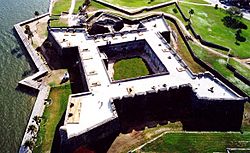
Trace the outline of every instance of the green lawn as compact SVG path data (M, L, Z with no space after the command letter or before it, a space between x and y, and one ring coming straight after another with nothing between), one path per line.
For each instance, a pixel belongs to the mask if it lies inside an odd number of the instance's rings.
M57 19L59 20L51 20L50 22L50 26L53 27L68 27L67 20Z
M94 1L91 1L90 5L88 7L87 11L95 11L101 9L108 9L106 10L112 9L101 4Z
M78 12L79 7L82 6L85 1L86 0L76 0L75 7L73 13L77 14Z
M219 133L168 133L162 136L162 137L143 147L141 150L147 152L159 152L180 153L206 153L221 152L225 152L227 147L234 147L245 148L250 147L250 133L246 133L242 134L238 133L226 133L223 132Z
M71 0L59 0L57 1L56 1L53 7L52 12L53 15L60 15L62 11L63 12L67 12L71 6Z
M250 47L250 29L249 31L250 25L250 21L245 19L241 19L242 22L247 25L248 29L246 30L242 30L242 34L241 35L246 38L246 42L239 42L240 45L235 44L236 41L235 36L236 30L224 26L222 21L223 17L227 16L225 10L219 9L214 9L214 7L204 6L194 5L180 2L179 5L186 16L189 17L188 11L192 9L194 10L194 14L191 19L192 19L192 24L196 32L202 36L205 40L222 45L231 49L231 53L235 56L239 57L240 58L248 58L250 57L250 53L248 50ZM155 10L157 11L161 11L172 14L179 18L180 19L184 22L184 21L179 12L174 14L173 10L175 7L174 5L163 8Z
M130 59L124 59L119 61L114 64L114 80L119 80L131 78L142 76L148 75L149 73L149 69L148 71L147 67L144 62L141 58L132 58Z
M43 115L41 124L40 125L40 129L38 134L38 138L36 143L36 147L34 148L34 152L37 153L46 152L50 152L51 150L52 145L56 128L63 115L63 114L66 110L67 106L68 98L71 93L70 83L66 85L52 88L51 89L49 97L52 99L52 104L46 107Z
M165 2L172 1L170 0L155 0L152 2L149 1L151 0L103 0L110 3L116 5L124 7L139 8L137 7L151 6Z
M236 69L240 74L244 76L248 79L250 80L250 69L249 69L243 65L242 65L238 62L232 59L229 60L229 64L231 64L235 69L236 67Z
M235 42L236 42L235 37L236 30L229 28L224 26L222 21L223 17L227 16L227 15L224 10L220 9L214 9L214 7L202 6L192 5L188 4L180 3L180 6L183 12L188 16L188 10L193 9L195 13L192 17L192 23L194 28L196 32L202 36L205 40L216 43L222 45L231 49L231 53L235 56L242 58L248 58L250 57L250 53L248 50L250 47L250 30L242 30L242 34L241 35L246 38L246 42L240 42L240 45L236 45ZM241 19L241 21L247 25L249 29L250 27L250 21L249 21L245 19Z
M210 4L206 1L202 0L184 0L184 2L190 2L195 3L206 4Z

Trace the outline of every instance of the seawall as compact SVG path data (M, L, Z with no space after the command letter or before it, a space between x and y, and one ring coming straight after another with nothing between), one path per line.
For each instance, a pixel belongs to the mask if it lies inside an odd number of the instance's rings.
M21 26L22 26L31 22L33 22L42 18L49 15L50 14L46 13L37 17L24 21L15 25L14 26L14 30L15 30L20 41L19 41L25 48L28 54L36 67L37 72L31 76L28 77L23 80L20 81L19 84L20 85L26 86L38 90L38 95L37 97L31 114L25 131L24 130L24 134L19 151L20 153L27 152L28 148L24 147L24 143L28 140L33 140L36 133L32 133L28 131L30 125L34 125L37 129L38 131L39 127L33 118L36 117L34 116L40 117L42 116L45 108L45 99L47 99L49 94L50 88L50 86L49 86L43 82L39 82L35 80L47 74L50 70L45 61L38 55L36 51L33 47L31 43L30 43Z

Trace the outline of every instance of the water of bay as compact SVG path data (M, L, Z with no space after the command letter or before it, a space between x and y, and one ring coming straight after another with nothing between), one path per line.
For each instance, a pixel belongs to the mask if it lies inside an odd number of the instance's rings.
M33 105L36 97L25 93L20 91L16 89L19 81L25 77L32 69L28 61L24 55L26 50L22 50L13 34L13 25L17 23L33 17L35 11L42 13L47 12L49 4L49 0L0 0L0 148L0 152L6 153L10 153L17 152L23 136L29 116L32 110Z

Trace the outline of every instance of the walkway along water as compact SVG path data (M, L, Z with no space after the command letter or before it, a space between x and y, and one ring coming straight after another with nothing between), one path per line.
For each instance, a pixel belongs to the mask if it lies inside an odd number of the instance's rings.
M36 132L28 132L30 125L34 125L37 129L38 132L39 127L33 119L35 116L40 117L42 116L45 108L45 99L47 99L49 95L50 87L42 81L40 82L35 80L38 78L46 74L50 71L49 67L45 64L47 64L37 52L30 43L21 26L22 26L31 22L33 22L49 15L48 13L42 15L20 23L14 25L14 28L21 41L25 47L30 56L34 63L38 71L38 72L20 81L19 84L22 85L32 88L37 89L39 92L31 114L23 138L19 152L28 152L26 151L30 149L29 148L24 146L24 143L29 140L34 140L34 136L35 138L37 134Z

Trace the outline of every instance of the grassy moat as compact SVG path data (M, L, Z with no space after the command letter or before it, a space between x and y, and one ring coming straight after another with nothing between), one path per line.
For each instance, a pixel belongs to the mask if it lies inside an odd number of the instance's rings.
M51 152L53 146L52 144L57 141L54 139L57 139L56 133L59 132L57 128L60 123L61 120L64 120L63 115L66 110L68 101L68 98L71 93L71 89L70 84L66 84L66 85L56 87L52 87L50 92L49 99L51 99L51 104L47 105L47 106L42 117L42 121L40 125L40 129L37 140L36 145L34 149L34 153L49 152Z
M145 63L142 58L136 57L138 58L123 59L119 61L114 64L114 80L119 80L133 78L143 76L150 74L150 73Z
M248 133L241 134L239 133L226 133L222 132L214 133L212 132L210 133L168 133L164 135L160 138L147 145L140 150L143 152L165 152L186 153L194 152L197 153L204 153L221 152L225 152L226 148L234 147L239 148L249 148L250 144L249 142L250 134Z

